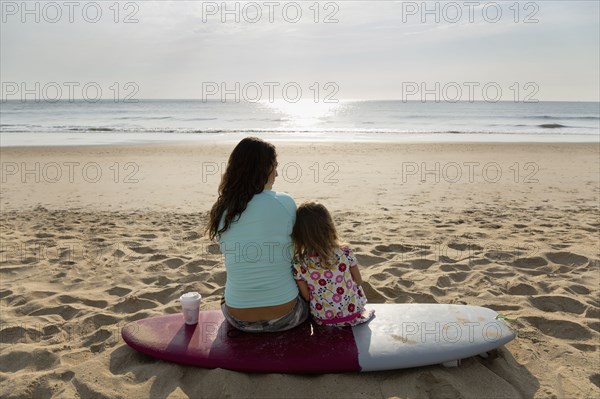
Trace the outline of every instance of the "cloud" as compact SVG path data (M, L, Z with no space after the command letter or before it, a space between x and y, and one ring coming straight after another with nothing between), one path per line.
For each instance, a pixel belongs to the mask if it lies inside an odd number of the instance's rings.
M426 15L428 23L422 23L420 14L403 14L408 4L420 6L421 2L336 2L302 2L302 18L292 24L294 8L283 14L284 2L272 14L262 5L259 22L256 7L247 2L239 3L239 23L232 22L232 14L224 14L229 22L221 23L222 10L206 9L202 2L157 1L153 2L132 2L137 8L119 2L119 23L114 22L115 15L110 2L103 3L103 18L97 23L89 23L76 14L76 22L43 23L21 22L20 16L12 16L0 26L2 52L0 77L4 80L19 81L133 81L139 82L141 96L164 97L196 97L202 81L336 81L349 97L390 98L403 80L444 81L495 80L505 82L539 79L546 99L571 98L598 99L598 2L519 2L516 14L514 2L502 2L502 18L495 24L483 18L484 2L474 9L474 21L470 21L465 8L461 17L455 24L442 19L436 24L431 15ZM538 19L539 23L522 23L526 16ZM126 16L139 20L130 24L122 23ZM538 5L538 9L526 8L529 3ZM447 2L437 5L442 11ZM324 23L325 19L338 22Z

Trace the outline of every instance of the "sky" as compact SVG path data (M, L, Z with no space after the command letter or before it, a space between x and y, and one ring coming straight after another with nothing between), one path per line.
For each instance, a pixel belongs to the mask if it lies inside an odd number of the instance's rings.
M0 46L0 79L2 83L2 99L19 99L26 89L48 98L89 97L100 91L103 98L119 97L184 99L191 98L217 99L229 96L257 99L290 97L348 99L432 99L436 96L456 100L485 99L499 95L501 100L580 101L600 101L600 13L598 1L564 1L428 2L425 9L422 2L372 1L227 2L227 14L222 2L176 1L82 1L68 7L64 2L2 1L1 5Z

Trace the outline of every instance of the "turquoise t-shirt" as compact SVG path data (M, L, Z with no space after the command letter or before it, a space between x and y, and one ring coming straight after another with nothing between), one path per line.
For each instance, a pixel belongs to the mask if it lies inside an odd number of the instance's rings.
M295 221L296 205L292 197L287 194L265 190L252 198L244 211L219 238L220 248L224 256L227 275L225 291L225 301L228 306L235 308L250 308L279 305L290 301L298 296L298 289L292 274L292 246L291 233Z

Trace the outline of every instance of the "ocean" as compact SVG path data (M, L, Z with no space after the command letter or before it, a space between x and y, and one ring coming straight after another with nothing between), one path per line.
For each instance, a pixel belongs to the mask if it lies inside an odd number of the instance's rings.
M250 103L191 100L139 100L135 102L114 102L106 99L95 102L78 101L40 102L3 101L0 105L0 146L32 145L68 145L203 140L235 140L248 135L284 140L420 141L431 142L464 141L474 142L485 141L519 142L524 141L553 142L598 142L600 138L600 102L468 102L372 101L344 100L334 103L303 101L295 103L280 101Z

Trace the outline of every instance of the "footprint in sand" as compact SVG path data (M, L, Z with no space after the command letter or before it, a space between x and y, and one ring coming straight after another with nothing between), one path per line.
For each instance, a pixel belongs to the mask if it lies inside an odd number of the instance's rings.
M14 308L14 307L18 307L24 305L28 303L28 301L25 297L25 296L17 294L15 294L6 298L7 304Z
M485 304L481 306L487 308L494 310L498 312L505 311L513 311L522 309L522 307L517 305L496 304Z
M201 259L197 260L194 260L187 263L185 267L188 273L196 273L201 272L206 270L204 269L215 267L213 266L220 262L217 261L205 259Z
M64 333L58 326L52 324L43 327L41 333L44 340L51 340Z
M154 276L150 276L152 277L144 277L140 278L140 280L143 284L148 285L152 285L152 284L157 282L159 278Z
M454 272L447 275L455 282L460 282L465 281L469 274L465 272Z
M595 345L582 344L578 343L571 343L571 346L583 352L595 352L597 349Z
M480 222L480 226L478 227L485 229L492 229L497 230L495 229L499 229L503 226L501 224L482 222Z
M462 238L468 239L481 240L486 239L490 236L488 234L481 232L466 232L461 235Z
M213 282L220 286L224 286L226 281L226 272L224 271L219 271L212 274L210 279L209 281Z
M127 254L123 251L119 249L115 249L117 250L113 251L111 255L112 255L115 260L118 260L126 256Z
M453 284L449 277L447 276L443 276L439 277L436 283L436 286L439 287L444 288L449 287Z
M121 297L126 295L132 291L131 289L123 287L117 286L105 291L106 292L111 295L117 296Z
M425 270L432 266L436 261L428 259L413 259L415 260L410 260L406 261L410 264L410 268L420 270Z
M545 258L539 257L529 257L527 258L521 258L517 259L513 262L512 263L515 267L524 268L528 269L541 267L547 265L548 263Z
M405 234L406 237L413 238L425 238L430 236L431 234L431 232L427 230L408 230Z
M538 294L538 290L534 287L532 285L516 281L518 282L509 282L507 286L507 293L513 295L518 295L523 296L530 295L534 295Z
M5 344L13 344L21 342L33 341L39 339L40 333L39 331L33 328L26 328L21 325L16 325L8 323L3 323L0 332L0 343Z
M406 246L401 244L390 244L388 245L379 245L375 246L375 250L386 253L402 253L411 252L414 248L410 246Z
M468 265L460 264L444 264L440 266L440 270L445 272L466 271L470 271L471 269Z
M130 322L139 320L151 317L157 315L154 313L155 314L148 312L144 311L140 311L135 313L124 316L122 320L125 322ZM177 306L177 311L171 312L173 313L177 313L181 310L179 306ZM161 313L163 313L162 310Z
M369 255L361 254L356 254L357 261L360 266L366 266L364 267L372 266L376 264L388 261L388 259L381 257Z
M176 258L171 258L167 260L164 261L163 264L172 269L175 269L179 267L184 264L184 261L182 259L178 258L174 257Z
M566 244L551 244L549 245L552 249L559 250L564 249L569 247L572 245Z
M510 252L508 252L497 250L494 250L487 252L483 255L488 259L489 259L493 261L510 261L514 259L514 254Z
M419 303L417 304L426 303L438 303L434 296L429 294L423 293L412 293L405 293L407 294L397 296L394 300L395 303Z
M224 290L224 286L213 283L206 281L199 281L195 283L198 287L198 289L194 289L195 291L199 291L203 296L215 298L217 297L220 298L223 294Z
M89 347L90 351L94 353L102 352L104 349L106 344L113 344L108 346L113 346L117 344L116 339L109 339L112 337L114 338L114 332L106 328L100 328L92 334L85 339L82 344L85 347Z
M105 308L108 304L108 302L104 300L96 300L81 298L77 298L72 296L66 295L61 295L57 298L62 304L80 303L92 307L101 308Z
M490 260L483 258L479 259L469 259L469 264L473 266L482 265L487 265L493 262L490 261Z
M151 309L159 306L154 302L150 300L141 298L128 297L122 301L111 307L111 311L112 310L118 313L133 313L145 309Z
M394 263L390 265L392 266L391 267L387 267L381 271L383 274L390 275L396 277L400 277L406 273L410 271L408 265L404 263Z
M584 286L576 284L574 284L570 286L565 289L575 294L583 295L587 295L590 294L590 290Z
M153 301L157 301L161 303L161 304L165 304L170 302L179 297L179 286L169 287L163 289L155 290L137 295L138 298L147 299Z
M61 306L49 307L43 308L32 312L27 315L32 316L55 315L61 316L65 321L69 320L78 315L82 311L79 309L77 309L68 305L59 305Z
M589 327L595 331L600 333L600 322L589 322L587 323L588 327Z
M363 289L365 295L368 299L370 303L385 303L387 299L387 298L377 291L368 281L364 281L362 285L361 285Z
M207 252L210 254L221 254L220 247L218 244L209 244L207 248Z
M416 284L412 281L408 280L400 280L398 283L404 287L406 288L410 288L414 286ZM434 286L433 288L435 288Z
M585 265L589 260L587 257L583 256L570 252L550 252L545 254L548 259L552 262L561 265L570 266L574 266L576 267Z
M171 279L167 277L161 275L160 277L159 275L156 281L156 284L162 287L165 286L167 286L175 282Z
M387 274L382 272L383 273L376 273L369 276L369 280L374 280L378 282L380 282L388 280L391 277Z
M50 369L59 365L60 361L58 356L45 349L33 349L31 352L16 350L0 355L0 371L12 373L24 370L38 371Z
M141 365L147 365L151 363L156 363L155 359L136 351L132 351L127 345L123 345L116 348L110 355L110 361L108 364L108 370L114 375L122 375L130 372Z
M163 254L153 254L148 260L153 262L155 261L159 261L164 260L168 258L168 256Z
M96 328L98 327L112 325L119 323L121 319L111 315L103 313L97 313L82 320L83 325L93 324Z
M38 233L34 235L36 236L34 237L42 239L46 238L50 238L54 237L54 234L44 233Z
M385 286L380 286L378 289L382 294L388 298L397 299L403 294L403 292L401 288L397 286L387 286L383 285Z
M461 260L454 259L449 257L445 255L440 255L438 259L439 259L440 262L449 263L456 263L460 261Z
M349 241L349 245L350 244L354 246L366 245L370 244L370 242L364 241Z
M536 296L529 299L533 306L542 311L547 312L558 312L556 311L578 314L582 314L587 308L587 306L578 300L566 296L556 295L544 295L542 296Z
M600 308L596 307L592 305L587 311L585 315L586 318L589 318L597 320L600 319Z
M194 231L193 231L191 232L190 232L185 236L183 238L184 241L194 241L199 239L203 237L198 233Z
M499 267L489 267L481 272L487 276L494 278L503 278L512 277L516 274L512 268L508 268L501 266L497 266Z
M156 249L150 247L134 246L130 246L129 249L139 254L152 254L158 251Z
M571 321L556 319L550 319L542 317L531 316L529 317L525 317L519 318L526 321L541 332L546 335L556 338L570 340L586 340L591 338L592 336L588 328L580 324Z
M1 291L0 292L0 299L2 299L13 294L13 291L9 290L3 290Z
M590 381L599 388L600 388L600 374L597 373L592 375L589 378Z
M448 247L457 251L462 252L469 250L472 251L479 250L483 250L483 247L473 243L466 243L452 242L447 244Z

